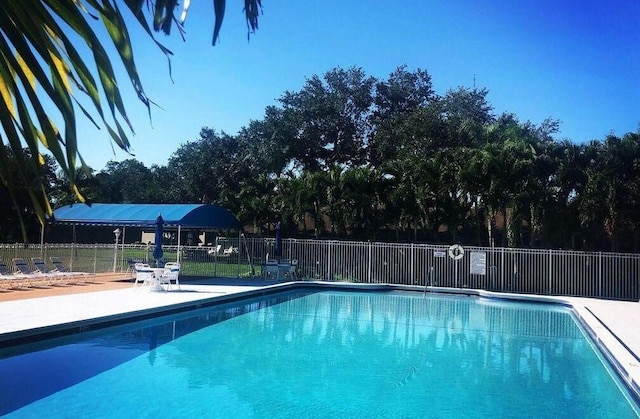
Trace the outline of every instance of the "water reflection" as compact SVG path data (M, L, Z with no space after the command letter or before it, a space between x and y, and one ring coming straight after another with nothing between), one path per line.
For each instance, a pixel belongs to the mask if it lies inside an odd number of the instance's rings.
M337 394L350 394L357 388L358 398L374 401L384 396L388 405L392 391L417 390L419 395L426 391L446 401L456 397L461 403L481 400L487 405L510 411L514 405L530 402L532 394L546 394L545 405L531 406L530 414L544 416L547 408L555 408L570 412L581 407L569 403L576 394L590 394L594 391L592 371L601 367L568 310L522 304L497 304L470 298L425 298L395 294L322 293L301 298L235 319L217 332L204 336L197 353L185 351L167 361L176 367L188 369L189 383L193 387L224 385L260 412L263 407L255 397L255 388L276 388L289 396L283 396L289 404L300 403L295 397L301 387L313 394L314 399L329 400ZM398 407L415 396L406 394L398 398ZM423 404L424 400L419 397L413 403ZM220 365L234 365L228 371ZM190 357L199 357L200 364Z

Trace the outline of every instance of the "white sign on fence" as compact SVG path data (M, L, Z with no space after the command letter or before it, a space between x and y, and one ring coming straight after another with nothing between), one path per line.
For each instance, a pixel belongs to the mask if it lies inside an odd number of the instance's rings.
M470 274L481 275L486 275L486 252L470 252Z
M443 258L441 257L446 257L446 252L444 251L434 251L434 257L439 258L437 257Z

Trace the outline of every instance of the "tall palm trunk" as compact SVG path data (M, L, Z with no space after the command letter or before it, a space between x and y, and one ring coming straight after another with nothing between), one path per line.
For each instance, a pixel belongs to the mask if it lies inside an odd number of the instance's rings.
M487 229L489 244L490 248L495 246L495 240L493 234L494 234L495 220L495 213L496 212L491 209L488 210L487 219Z

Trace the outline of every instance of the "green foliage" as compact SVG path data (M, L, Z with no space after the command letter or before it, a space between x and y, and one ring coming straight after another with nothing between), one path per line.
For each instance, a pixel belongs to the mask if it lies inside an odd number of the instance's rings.
M41 227L37 221L37 214L30 202L30 192L37 191L44 185L46 193L52 193L56 188L58 183L55 171L56 167L52 157L45 156L41 166L35 166L28 149L20 151L26 158L23 163L27 166L21 167L19 160L14 154L11 149L0 144L0 148L4 151L6 162L5 170L13 180L12 189L17 192L13 197L5 185L0 184L0 234L0 242L5 243L19 242L22 237L39 237ZM26 178L19 175L20 171L26 172Z
M364 146L366 137L370 130L368 123L373 102L372 91L375 81L373 77L367 77L362 69L353 67L347 70L336 68L326 73L322 79L315 75L307 80L302 90L298 92L286 92L280 99L284 114L293 126L290 144L296 156L295 167L300 170L325 170L334 165L359 165L365 163Z

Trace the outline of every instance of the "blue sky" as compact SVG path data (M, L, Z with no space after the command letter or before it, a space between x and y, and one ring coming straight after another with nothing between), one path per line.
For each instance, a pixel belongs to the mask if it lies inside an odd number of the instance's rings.
M420 68L430 72L436 92L440 94L459 86L486 87L495 113L512 112L522 120L539 124L548 116L562 121L557 139L567 138L577 143L602 139L611 132L617 135L638 131L640 120L640 2L629 0L594 1L590 0L488 0L480 2L472 0L428 1L333 0L265 1L259 29L248 42L241 1L229 0L219 45L211 47L213 12L212 2L193 1L186 25L186 43L175 33L169 37L156 36L175 53L172 62L173 83L164 56L144 34L131 25L137 61L147 95L162 108L152 108L152 122L130 88L123 85L128 111L136 132L131 138L133 156L149 167L153 164L165 165L170 156L181 144L198 139L200 129L206 126L234 134L253 119L262 119L266 105L277 105L277 100L286 90L301 90L306 78L316 74L321 75L335 67L360 67L369 75L385 80L397 66L406 65L410 71ZM81 152L88 164L100 171L109 160L121 160L131 157L122 151L113 152L106 134L81 121L79 127Z

